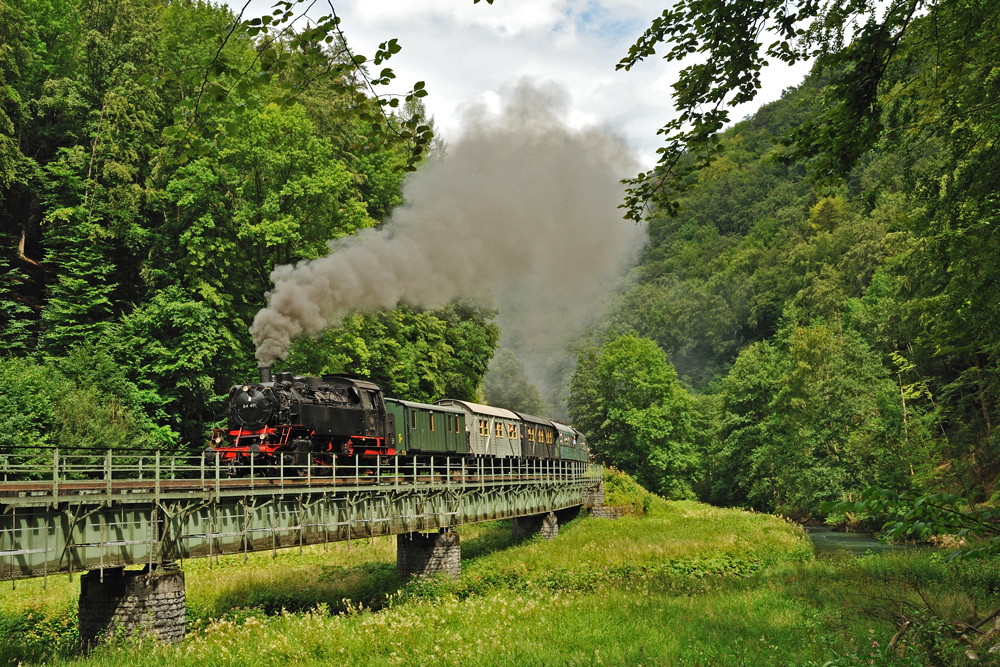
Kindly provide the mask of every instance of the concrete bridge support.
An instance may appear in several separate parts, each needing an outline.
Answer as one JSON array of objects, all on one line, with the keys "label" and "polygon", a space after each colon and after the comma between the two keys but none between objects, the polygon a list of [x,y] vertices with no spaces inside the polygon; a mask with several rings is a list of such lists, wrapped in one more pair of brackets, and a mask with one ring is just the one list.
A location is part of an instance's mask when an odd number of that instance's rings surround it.
[{"label": "concrete bridge support", "polygon": [[443,573],[458,579],[461,573],[460,535],[450,529],[443,529],[439,532],[428,534],[419,533],[401,534],[397,536],[397,576],[404,578],[415,575]]},{"label": "concrete bridge support", "polygon": [[120,637],[145,636],[168,642],[179,641],[184,637],[186,596],[184,574],[180,570],[163,568],[148,572],[144,570],[129,571],[122,568],[106,568],[102,571],[92,570],[81,577],[81,593],[79,601],[79,629],[81,646],[86,650],[103,641]]},{"label": "concrete bridge support", "polygon": [[557,516],[553,513],[547,513],[514,518],[512,524],[513,539],[518,540],[526,538],[536,534],[541,534],[544,539],[553,539],[558,536],[558,521]]}]

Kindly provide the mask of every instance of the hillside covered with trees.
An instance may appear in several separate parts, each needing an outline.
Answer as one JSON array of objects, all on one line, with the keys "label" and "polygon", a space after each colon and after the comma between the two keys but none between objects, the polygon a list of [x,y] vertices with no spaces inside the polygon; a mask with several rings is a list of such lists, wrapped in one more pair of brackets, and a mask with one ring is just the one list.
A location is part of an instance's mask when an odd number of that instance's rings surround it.
[{"label": "hillside covered with trees", "polygon": [[[229,9],[208,3],[131,0],[111,4],[84,0],[0,0],[0,380],[0,451],[27,462],[44,446],[203,449],[231,385],[256,376],[248,325],[265,300],[273,267],[326,254],[329,241],[381,223],[400,201],[403,176],[423,160],[432,127],[422,117],[422,82],[397,96],[375,91],[400,87],[383,63],[400,47],[391,39],[369,60],[352,52],[343,40],[336,16],[306,23],[293,6],[261,18],[234,17]],[[371,376],[388,390],[420,401],[447,395],[473,399],[500,335],[487,309],[455,304],[429,313],[409,308],[356,316],[321,340],[300,340],[287,364],[316,374],[345,371]]]},{"label": "hillside covered with trees", "polygon": [[[570,412],[578,427],[596,435],[592,446],[604,460],[634,472],[647,487],[675,497],[686,496],[805,518],[824,518],[823,502],[856,498],[870,486],[906,495],[948,490],[977,503],[994,498],[1000,453],[996,424],[1000,414],[1000,304],[998,215],[1000,48],[991,33],[1000,13],[994,2],[888,2],[881,20],[859,21],[854,43],[821,43],[813,72],[803,84],[718,135],[710,113],[692,111],[726,86],[740,92],[739,65],[716,58],[733,45],[705,38],[708,64],[677,86],[674,99],[689,112],[686,136],[675,122],[660,167],[632,183],[631,215],[645,202],[654,204],[648,220],[649,240],[631,283],[593,344],[583,351],[573,382]],[[683,2],[655,22],[630,56],[696,42],[697,37],[676,32],[697,3]],[[745,29],[735,14],[703,23],[726,36]],[[824,15],[824,29],[845,28],[856,5]],[[762,8],[769,3],[719,3]],[[787,33],[785,44],[807,38]]]}]

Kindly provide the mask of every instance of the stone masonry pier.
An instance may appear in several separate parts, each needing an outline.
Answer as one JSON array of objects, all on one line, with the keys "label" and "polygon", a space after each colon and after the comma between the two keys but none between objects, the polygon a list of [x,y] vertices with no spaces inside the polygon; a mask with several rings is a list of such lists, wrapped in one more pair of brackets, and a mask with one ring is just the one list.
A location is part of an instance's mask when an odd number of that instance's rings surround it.
[{"label": "stone masonry pier", "polygon": [[544,539],[553,539],[558,536],[558,521],[557,516],[553,513],[548,513],[514,518],[512,525],[513,540],[520,540],[540,533]]},{"label": "stone masonry pier", "polygon": [[90,571],[81,577],[81,593],[79,601],[79,626],[81,646],[86,650],[109,638],[145,636],[168,642],[178,641],[184,637],[186,613],[185,608],[186,599],[184,573],[178,570],[130,571],[121,568],[109,568],[102,571]]},{"label": "stone masonry pier", "polygon": [[397,575],[402,578],[418,575],[443,573],[458,579],[461,574],[460,534],[448,529],[444,529],[437,533],[427,534],[419,533],[397,535]]}]

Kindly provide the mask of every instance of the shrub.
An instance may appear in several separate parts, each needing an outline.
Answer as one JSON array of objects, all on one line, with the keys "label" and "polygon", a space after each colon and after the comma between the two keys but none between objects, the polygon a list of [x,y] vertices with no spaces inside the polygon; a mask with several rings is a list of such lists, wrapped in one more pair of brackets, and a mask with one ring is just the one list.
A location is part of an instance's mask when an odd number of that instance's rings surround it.
[{"label": "shrub", "polygon": [[621,507],[626,508],[628,512],[637,515],[644,515],[650,508],[656,496],[643,488],[628,474],[613,467],[606,467],[604,474],[605,505]]}]

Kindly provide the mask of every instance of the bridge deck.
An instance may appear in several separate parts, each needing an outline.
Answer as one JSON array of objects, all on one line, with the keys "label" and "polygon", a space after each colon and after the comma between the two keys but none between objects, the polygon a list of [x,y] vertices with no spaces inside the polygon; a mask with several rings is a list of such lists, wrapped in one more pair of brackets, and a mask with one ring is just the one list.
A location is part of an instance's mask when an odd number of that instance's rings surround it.
[{"label": "bridge deck", "polygon": [[[189,465],[157,455],[145,458],[107,453],[97,467],[93,457],[65,457],[54,451],[51,468],[41,473],[36,465],[25,471],[4,467],[5,481],[0,482],[0,580],[137,564],[153,565],[184,558],[283,548],[311,543],[438,529],[472,522],[537,514],[585,504],[588,490],[601,482],[602,467],[579,462],[418,457],[374,460],[342,459],[333,467],[283,468],[246,471],[247,477],[229,478],[219,466]],[[37,479],[11,479],[28,473]]]}]

